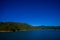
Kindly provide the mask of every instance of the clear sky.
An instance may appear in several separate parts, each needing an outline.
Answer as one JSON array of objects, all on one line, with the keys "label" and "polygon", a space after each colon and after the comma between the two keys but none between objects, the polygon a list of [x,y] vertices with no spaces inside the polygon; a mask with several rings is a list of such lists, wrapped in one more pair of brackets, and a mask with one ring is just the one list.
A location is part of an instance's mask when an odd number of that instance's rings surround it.
[{"label": "clear sky", "polygon": [[43,25],[54,26],[60,26],[60,0],[0,0],[0,22],[23,22],[33,25],[37,25],[35,26],[39,25]]}]

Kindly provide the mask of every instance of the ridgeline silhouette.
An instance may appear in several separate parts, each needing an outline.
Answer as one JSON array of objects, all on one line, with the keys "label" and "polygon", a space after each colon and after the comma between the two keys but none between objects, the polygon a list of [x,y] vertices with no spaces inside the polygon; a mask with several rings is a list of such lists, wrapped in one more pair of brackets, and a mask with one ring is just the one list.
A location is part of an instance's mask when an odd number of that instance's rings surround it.
[{"label": "ridgeline silhouette", "polygon": [[52,30],[60,30],[60,26],[33,26],[26,23],[22,23],[14,22],[0,22],[0,31],[12,31],[13,32],[18,31],[22,31],[35,30],[47,30],[45,29]]}]

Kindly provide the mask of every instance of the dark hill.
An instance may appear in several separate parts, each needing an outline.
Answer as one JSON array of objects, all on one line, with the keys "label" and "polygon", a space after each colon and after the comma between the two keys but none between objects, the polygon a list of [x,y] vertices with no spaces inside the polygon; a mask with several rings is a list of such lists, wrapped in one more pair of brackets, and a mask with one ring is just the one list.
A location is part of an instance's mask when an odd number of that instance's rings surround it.
[{"label": "dark hill", "polygon": [[24,30],[28,30],[29,28],[30,26],[31,28],[31,25],[24,23],[12,22],[0,22],[0,30],[4,30],[15,31]]},{"label": "dark hill", "polygon": [[0,31],[15,31],[28,30],[47,30],[45,29],[50,30],[52,29],[53,30],[60,30],[60,26],[33,26],[26,23],[22,23],[14,22],[0,22]]}]

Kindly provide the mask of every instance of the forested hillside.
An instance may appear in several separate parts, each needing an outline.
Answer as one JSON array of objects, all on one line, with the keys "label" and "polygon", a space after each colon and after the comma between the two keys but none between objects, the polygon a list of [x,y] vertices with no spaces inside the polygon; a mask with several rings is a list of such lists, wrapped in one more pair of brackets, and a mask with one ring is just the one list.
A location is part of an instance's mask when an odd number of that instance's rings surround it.
[{"label": "forested hillside", "polygon": [[49,29],[52,30],[50,29],[55,30],[60,30],[60,26],[33,26],[26,23],[22,23],[14,22],[0,22],[0,31],[3,31],[1,30],[6,31],[14,31],[27,30],[44,30]]},{"label": "forested hillside", "polygon": [[25,23],[21,23],[13,22],[0,22],[0,30],[5,30],[14,31],[25,30],[29,30],[29,26],[30,27],[32,26]]}]

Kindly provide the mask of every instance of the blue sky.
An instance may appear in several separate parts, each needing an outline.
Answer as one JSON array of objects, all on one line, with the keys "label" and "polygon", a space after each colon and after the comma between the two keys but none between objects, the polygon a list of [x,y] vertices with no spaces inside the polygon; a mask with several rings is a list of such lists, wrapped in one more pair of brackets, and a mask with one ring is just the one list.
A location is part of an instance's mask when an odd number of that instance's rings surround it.
[{"label": "blue sky", "polygon": [[37,25],[35,26],[40,25],[54,26],[60,26],[60,0],[0,0],[0,22],[23,22],[33,25]]}]

